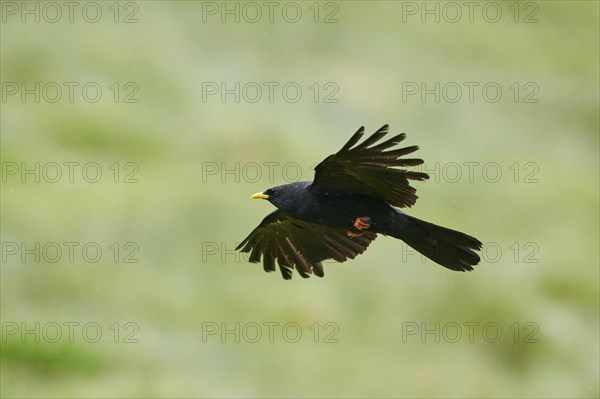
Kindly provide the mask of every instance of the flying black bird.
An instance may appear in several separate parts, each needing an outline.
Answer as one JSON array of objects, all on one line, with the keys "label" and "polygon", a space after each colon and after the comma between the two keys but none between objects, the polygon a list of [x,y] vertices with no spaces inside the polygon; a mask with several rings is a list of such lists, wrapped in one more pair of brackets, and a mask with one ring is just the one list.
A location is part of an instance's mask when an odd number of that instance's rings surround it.
[{"label": "flying black bird", "polygon": [[255,199],[266,199],[279,209],[266,216],[263,220],[235,249],[250,253],[249,262],[259,262],[262,256],[265,272],[274,271],[277,262],[284,279],[291,279],[293,267],[304,279],[312,273],[322,278],[324,273],[321,261],[332,259],[341,262],[354,258],[365,251],[378,233],[401,239],[413,248],[435,262],[447,268],[458,271],[470,271],[481,259],[473,250],[481,250],[482,243],[474,237],[412,217],[394,207],[411,207],[417,200],[416,189],[410,186],[409,180],[423,181],[430,177],[425,173],[395,168],[422,165],[423,159],[401,158],[418,150],[418,146],[389,149],[405,139],[406,135],[402,133],[376,145],[388,132],[390,126],[386,124],[361,143],[356,145],[364,134],[364,127],[360,128],[337,153],[329,156],[316,166],[313,182],[305,181],[278,186],[250,196]]}]

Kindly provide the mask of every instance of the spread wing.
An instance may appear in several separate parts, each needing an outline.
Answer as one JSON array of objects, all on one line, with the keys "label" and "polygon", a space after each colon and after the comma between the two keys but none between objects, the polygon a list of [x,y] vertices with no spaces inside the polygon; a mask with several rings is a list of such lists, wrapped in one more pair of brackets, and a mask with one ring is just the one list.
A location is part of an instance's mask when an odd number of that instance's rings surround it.
[{"label": "spread wing", "polygon": [[425,180],[430,177],[425,173],[395,168],[415,166],[422,164],[424,160],[413,158],[400,158],[417,150],[419,146],[411,146],[398,149],[389,149],[405,139],[405,133],[396,135],[381,143],[377,144],[388,132],[389,126],[386,124],[361,143],[356,145],[364,133],[364,127],[360,128],[343,147],[340,151],[328,157],[316,166],[314,180],[310,189],[323,192],[332,191],[341,191],[362,194],[378,198],[394,206],[401,207],[410,207],[417,201],[416,189],[409,184],[409,180]]},{"label": "spread wing", "polygon": [[333,259],[339,262],[354,258],[365,251],[369,245],[376,237],[376,233],[366,232],[360,237],[349,237],[345,231],[298,220],[277,209],[265,217],[261,223],[235,248],[244,252],[250,252],[249,262],[256,263],[263,259],[264,270],[268,272],[275,271],[276,260],[284,279],[291,279],[294,267],[302,277],[307,278],[312,273],[320,277],[324,276],[322,261],[328,259]]}]

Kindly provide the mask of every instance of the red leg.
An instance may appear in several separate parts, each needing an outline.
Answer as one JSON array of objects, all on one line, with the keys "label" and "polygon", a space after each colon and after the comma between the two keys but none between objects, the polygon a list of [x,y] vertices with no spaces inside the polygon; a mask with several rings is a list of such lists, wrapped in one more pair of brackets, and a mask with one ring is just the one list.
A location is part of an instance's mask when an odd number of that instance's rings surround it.
[{"label": "red leg", "polygon": [[[370,217],[366,216],[364,217],[360,217],[356,218],[353,224],[354,227],[358,230],[365,230],[371,227],[371,221]],[[365,233],[361,232],[359,233],[351,231],[348,231],[348,236],[353,237],[359,237],[363,235]]]},{"label": "red leg", "polygon": [[363,235],[365,233],[356,233],[352,231],[347,231],[348,236],[351,237],[359,237]]},{"label": "red leg", "polygon": [[354,227],[358,229],[359,230],[364,230],[370,228],[371,224],[371,220],[370,217],[366,216],[364,217],[359,217],[355,219],[354,223]]}]

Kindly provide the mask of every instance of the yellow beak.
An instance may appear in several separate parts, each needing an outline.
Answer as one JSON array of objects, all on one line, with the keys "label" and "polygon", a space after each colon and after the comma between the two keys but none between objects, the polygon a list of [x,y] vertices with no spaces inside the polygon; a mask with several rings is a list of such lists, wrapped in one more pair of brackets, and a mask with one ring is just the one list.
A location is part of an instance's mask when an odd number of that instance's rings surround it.
[{"label": "yellow beak", "polygon": [[269,196],[261,192],[254,194],[249,198],[256,199],[268,199],[269,197]]}]

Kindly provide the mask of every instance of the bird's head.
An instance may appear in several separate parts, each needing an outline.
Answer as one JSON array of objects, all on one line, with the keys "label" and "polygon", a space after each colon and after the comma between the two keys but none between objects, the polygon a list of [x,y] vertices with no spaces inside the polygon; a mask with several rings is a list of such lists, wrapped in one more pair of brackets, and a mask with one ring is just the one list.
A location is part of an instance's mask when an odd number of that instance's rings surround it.
[{"label": "bird's head", "polygon": [[292,183],[267,189],[263,192],[256,193],[249,198],[256,199],[265,199],[272,203],[276,207],[284,211],[289,211],[297,208],[302,201],[303,195],[306,191],[306,186],[308,182],[301,182],[297,183]]}]

